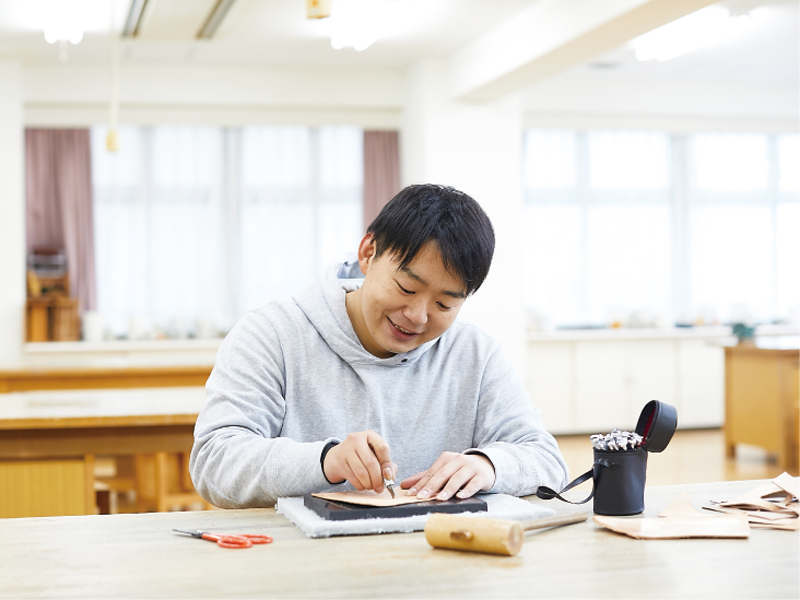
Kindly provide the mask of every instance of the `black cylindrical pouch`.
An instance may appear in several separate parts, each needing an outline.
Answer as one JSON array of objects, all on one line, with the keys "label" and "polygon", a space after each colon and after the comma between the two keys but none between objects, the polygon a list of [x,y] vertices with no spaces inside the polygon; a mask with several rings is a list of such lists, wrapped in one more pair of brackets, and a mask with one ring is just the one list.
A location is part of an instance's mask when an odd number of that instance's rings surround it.
[{"label": "black cylindrical pouch", "polygon": [[611,515],[618,516],[640,514],[644,509],[644,494],[647,460],[647,452],[642,446],[634,450],[624,451],[614,451],[594,450],[593,478],[594,482],[594,513],[602,515]]},{"label": "black cylindrical pouch", "polygon": [[[665,449],[672,437],[677,425],[677,410],[673,406],[654,400],[647,403],[641,412],[635,431],[644,439],[638,448],[631,450],[594,450],[594,463],[593,468],[571,482],[559,493],[545,486],[541,486],[537,492],[537,496],[544,499],[556,498],[574,504],[583,504],[594,498],[594,512],[601,515],[620,516],[639,514],[644,510],[644,493],[648,452],[660,452]],[[574,502],[559,495],[588,480],[593,478],[593,488],[591,493],[584,501]]]}]

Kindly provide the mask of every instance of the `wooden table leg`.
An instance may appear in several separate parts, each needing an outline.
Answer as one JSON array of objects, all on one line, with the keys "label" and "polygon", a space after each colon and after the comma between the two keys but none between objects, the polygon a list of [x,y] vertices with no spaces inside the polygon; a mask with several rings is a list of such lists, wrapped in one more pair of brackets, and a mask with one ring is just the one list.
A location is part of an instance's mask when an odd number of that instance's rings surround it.
[{"label": "wooden table leg", "polygon": [[89,454],[84,456],[84,479],[85,501],[85,514],[95,514],[96,510],[96,502],[94,486],[95,477],[94,472],[95,464],[94,455]]},{"label": "wooden table leg", "polygon": [[168,511],[167,498],[169,491],[168,453],[164,452],[158,452],[155,456],[155,489],[156,509],[159,513]]}]

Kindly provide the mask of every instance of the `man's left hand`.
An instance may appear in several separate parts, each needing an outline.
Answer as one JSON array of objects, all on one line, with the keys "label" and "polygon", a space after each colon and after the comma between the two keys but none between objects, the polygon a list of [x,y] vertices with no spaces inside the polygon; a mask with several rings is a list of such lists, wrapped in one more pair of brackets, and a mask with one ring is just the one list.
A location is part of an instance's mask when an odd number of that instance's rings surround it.
[{"label": "man's left hand", "polygon": [[408,490],[406,495],[415,495],[419,498],[434,498],[438,500],[448,500],[454,496],[460,499],[471,497],[480,491],[488,491],[494,485],[495,479],[494,467],[489,459],[479,454],[471,454],[467,455],[451,452],[444,452],[428,470],[409,477],[401,482],[401,488]]}]

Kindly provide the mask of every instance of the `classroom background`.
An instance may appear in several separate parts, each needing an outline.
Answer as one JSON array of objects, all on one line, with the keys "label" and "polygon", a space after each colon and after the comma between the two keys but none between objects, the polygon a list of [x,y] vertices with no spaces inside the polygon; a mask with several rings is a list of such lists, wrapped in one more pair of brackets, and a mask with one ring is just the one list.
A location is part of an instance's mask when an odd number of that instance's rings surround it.
[{"label": "classroom background", "polygon": [[654,398],[678,407],[679,432],[668,450],[652,458],[647,481],[660,484],[763,478],[798,470],[798,343],[800,339],[800,10],[795,0],[502,0],[331,0],[0,0],[0,427],[0,484],[25,492],[0,508],[0,517],[206,508],[187,480],[186,455],[204,384],[223,336],[245,311],[308,286],[328,264],[354,251],[368,223],[402,186],[423,181],[452,185],[477,198],[494,222],[498,243],[490,276],[460,314],[500,340],[576,476],[592,464],[588,434],[633,428],[642,406]]}]

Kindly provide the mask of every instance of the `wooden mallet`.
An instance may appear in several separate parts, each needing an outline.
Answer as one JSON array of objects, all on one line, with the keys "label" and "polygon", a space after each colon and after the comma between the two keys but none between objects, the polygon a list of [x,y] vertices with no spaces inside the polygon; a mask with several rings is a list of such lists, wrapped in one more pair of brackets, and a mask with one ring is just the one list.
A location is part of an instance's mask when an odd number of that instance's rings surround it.
[{"label": "wooden mallet", "polygon": [[523,543],[524,531],[558,526],[581,522],[587,519],[587,513],[577,513],[547,517],[525,522],[454,515],[441,513],[435,513],[430,515],[425,527],[425,537],[432,547],[514,556],[519,552]]}]

